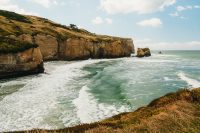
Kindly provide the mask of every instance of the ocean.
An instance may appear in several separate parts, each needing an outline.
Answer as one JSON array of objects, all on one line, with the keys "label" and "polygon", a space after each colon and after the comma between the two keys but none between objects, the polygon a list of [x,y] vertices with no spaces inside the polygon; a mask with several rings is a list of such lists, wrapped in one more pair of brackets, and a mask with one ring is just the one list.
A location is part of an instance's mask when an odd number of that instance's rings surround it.
[{"label": "ocean", "polygon": [[180,89],[200,87],[200,51],[163,51],[163,54],[158,54],[158,51],[153,51],[152,56],[145,58],[138,58],[134,57],[114,59],[93,59],[81,61],[75,61],[71,62],[63,61],[54,61],[45,63],[45,73],[37,75],[28,76],[0,81],[0,132],[6,131],[25,130],[36,128],[54,129],[67,127],[83,123],[88,123],[98,121],[120,113],[133,111],[142,106],[145,106],[153,100],[170,92],[174,92]]}]

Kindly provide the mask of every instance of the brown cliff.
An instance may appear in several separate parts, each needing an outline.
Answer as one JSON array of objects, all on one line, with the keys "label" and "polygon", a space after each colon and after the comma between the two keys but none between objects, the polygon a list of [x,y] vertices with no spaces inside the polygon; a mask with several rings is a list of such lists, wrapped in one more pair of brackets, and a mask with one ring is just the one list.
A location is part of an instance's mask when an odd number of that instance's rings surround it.
[{"label": "brown cliff", "polygon": [[15,53],[1,54],[0,57],[0,79],[13,77],[26,75],[31,74],[35,74],[40,73],[44,71],[43,64],[42,56],[39,48],[31,48],[22,52]]},{"label": "brown cliff", "polygon": [[0,10],[0,78],[12,77],[42,72],[44,71],[43,66],[43,61],[54,60],[79,60],[93,58],[97,59],[100,58],[110,58],[127,57],[131,55],[134,51],[134,47],[132,39],[126,38],[115,37],[103,35],[98,35],[89,32],[83,29],[79,29],[75,26],[72,27],[58,24],[47,19],[34,16],[29,16],[23,15],[8,11]]},{"label": "brown cliff", "polygon": [[44,61],[49,60],[77,60],[93,58],[110,58],[127,57],[131,55],[134,51],[134,47],[132,39],[115,37],[102,35],[98,35],[89,32],[83,29],[79,29],[75,27],[71,27],[58,24],[46,19],[33,16],[28,16],[17,14],[12,12],[4,11],[0,10],[0,35],[14,38],[19,40],[37,44],[41,51]]}]

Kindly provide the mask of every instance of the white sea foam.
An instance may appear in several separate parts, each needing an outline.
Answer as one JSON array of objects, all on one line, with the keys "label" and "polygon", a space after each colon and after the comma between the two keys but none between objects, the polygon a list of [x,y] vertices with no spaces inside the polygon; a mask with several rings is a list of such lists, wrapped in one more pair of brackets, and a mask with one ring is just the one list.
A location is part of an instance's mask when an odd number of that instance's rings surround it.
[{"label": "white sea foam", "polygon": [[153,52],[152,56],[155,57],[153,56],[160,57],[177,57],[177,55],[164,54],[154,54]]},{"label": "white sea foam", "polygon": [[[81,69],[86,65],[96,63],[102,60],[87,60],[85,61],[75,62],[67,64],[63,62],[59,62],[55,64],[53,63],[49,63],[45,64],[47,74],[42,74],[38,76],[28,78],[24,81],[22,77],[20,81],[9,81],[6,85],[12,85],[16,83],[22,83],[26,82],[24,87],[19,90],[19,91],[9,95],[4,98],[0,103],[0,132],[6,131],[39,128],[56,128],[56,125],[50,125],[44,121],[44,117],[48,116],[51,111],[55,110],[59,110],[58,98],[63,96],[70,97],[74,92],[70,88],[75,81],[77,77],[80,77],[84,75],[84,73]],[[4,82],[4,87],[6,84]],[[70,119],[73,120],[73,118]]]},{"label": "white sea foam", "polygon": [[185,73],[181,72],[179,73],[178,74],[179,78],[185,81],[186,83],[187,81],[187,84],[193,88],[195,88],[200,87],[200,82],[194,79],[187,77]]},{"label": "white sea foam", "polygon": [[89,92],[89,88],[87,86],[83,86],[79,93],[79,97],[73,101],[77,109],[77,115],[82,123],[89,123],[100,120],[104,118],[110,117],[114,115],[119,114],[121,112],[127,112],[129,110],[128,108],[124,106],[118,107],[118,108],[113,105],[109,105],[102,103],[98,103],[98,102]]},{"label": "white sea foam", "polygon": [[164,80],[166,81],[170,81],[173,80],[168,77],[164,77]]},{"label": "white sea foam", "polygon": [[140,62],[151,63],[163,63],[168,62],[173,63],[174,62],[178,62],[178,61],[167,59],[161,59],[147,58],[129,58],[132,60],[136,62]]}]

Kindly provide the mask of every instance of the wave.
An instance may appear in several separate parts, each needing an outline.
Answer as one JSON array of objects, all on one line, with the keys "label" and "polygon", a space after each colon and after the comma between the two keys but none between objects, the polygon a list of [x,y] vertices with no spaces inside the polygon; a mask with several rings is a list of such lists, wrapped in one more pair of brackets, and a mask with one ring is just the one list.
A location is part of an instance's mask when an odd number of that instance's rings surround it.
[{"label": "wave", "polygon": [[[35,76],[28,76],[24,78],[20,78],[16,81],[14,79],[2,84],[3,87],[18,84],[23,84],[25,85],[16,92],[6,96],[0,102],[0,132],[7,131],[16,130],[20,130],[38,128],[44,128],[46,129],[57,128],[56,124],[54,125],[45,120],[46,117],[50,117],[49,114],[60,114],[62,117],[62,111],[66,109],[65,105],[60,104],[59,98],[65,98],[69,101],[75,98],[75,90],[77,79],[83,76],[87,73],[81,70],[86,65],[98,62],[102,60],[84,60],[86,61],[72,62],[68,63],[64,62],[56,62],[58,63],[51,62],[45,63],[46,73],[48,74],[43,74]],[[63,121],[58,116],[56,121]],[[57,113],[51,113],[55,111]],[[70,120],[73,121],[73,118]]]},{"label": "wave", "polygon": [[178,74],[179,78],[183,80],[190,86],[193,88],[197,88],[200,87],[200,82],[194,79],[187,77],[185,73],[181,72],[179,73]]},{"label": "wave", "polygon": [[93,122],[110,117],[114,115],[118,114],[122,112],[126,112],[130,109],[129,108],[124,106],[118,107],[117,107],[113,105],[109,105],[102,103],[98,103],[98,100],[93,97],[91,93],[89,93],[89,89],[90,90],[87,86],[83,86],[79,93],[79,94],[78,98],[73,101],[73,102],[77,109],[77,115],[80,120],[81,123],[89,123]]},{"label": "wave", "polygon": [[174,55],[170,54],[172,55],[168,54],[162,54],[152,53],[152,56],[163,57],[178,57],[178,55]]},{"label": "wave", "polygon": [[160,59],[146,58],[131,58],[128,60],[136,61],[134,62],[139,62],[152,63],[164,63],[168,62],[173,63],[180,62],[176,60],[166,59]]},{"label": "wave", "polygon": [[174,80],[168,77],[164,77],[164,80],[167,81],[171,81]]}]

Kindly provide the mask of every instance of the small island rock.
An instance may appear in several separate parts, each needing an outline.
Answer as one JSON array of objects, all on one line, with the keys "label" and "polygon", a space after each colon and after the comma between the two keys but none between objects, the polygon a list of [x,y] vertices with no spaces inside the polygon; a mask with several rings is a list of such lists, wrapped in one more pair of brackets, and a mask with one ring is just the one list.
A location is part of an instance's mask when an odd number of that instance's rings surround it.
[{"label": "small island rock", "polygon": [[137,53],[137,57],[147,57],[151,56],[151,53],[149,48],[138,48]]}]

